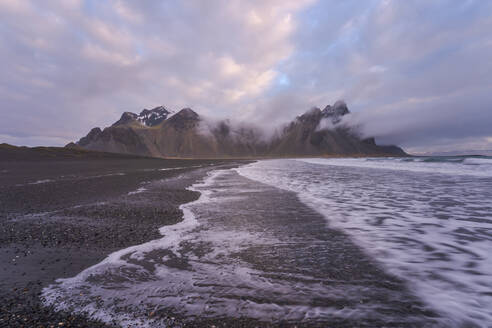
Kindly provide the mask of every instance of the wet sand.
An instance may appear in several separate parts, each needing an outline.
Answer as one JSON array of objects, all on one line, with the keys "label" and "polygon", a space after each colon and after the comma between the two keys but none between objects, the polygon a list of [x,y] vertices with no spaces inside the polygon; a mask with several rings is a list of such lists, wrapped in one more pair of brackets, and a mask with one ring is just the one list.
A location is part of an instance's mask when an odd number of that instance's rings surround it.
[{"label": "wet sand", "polygon": [[[164,225],[173,224],[182,220],[182,213],[178,208],[180,204],[196,199],[198,194],[184,189],[217,165],[231,163],[227,161],[161,160],[156,159],[104,158],[95,159],[27,160],[14,160],[0,159],[0,264],[0,327],[105,327],[106,325],[67,313],[53,311],[41,305],[39,296],[42,289],[59,278],[74,276],[84,269],[99,262],[113,251],[160,237],[158,228]],[[139,196],[138,190],[152,184],[156,192],[144,197]]]},{"label": "wet sand", "polygon": [[213,173],[216,178],[193,187],[203,194],[199,201],[184,205],[184,210],[194,213],[196,223],[188,215],[183,224],[165,227],[162,231],[165,237],[133,247],[120,250],[118,254],[68,280],[49,288],[43,295],[52,305],[78,312],[90,311],[92,315],[125,323],[124,326],[139,327],[145,325],[153,327],[438,327],[437,315],[412,293],[403,281],[387,273],[348,238],[343,232],[327,228],[325,219],[313,210],[301,203],[295,194],[249,180],[229,169]]}]

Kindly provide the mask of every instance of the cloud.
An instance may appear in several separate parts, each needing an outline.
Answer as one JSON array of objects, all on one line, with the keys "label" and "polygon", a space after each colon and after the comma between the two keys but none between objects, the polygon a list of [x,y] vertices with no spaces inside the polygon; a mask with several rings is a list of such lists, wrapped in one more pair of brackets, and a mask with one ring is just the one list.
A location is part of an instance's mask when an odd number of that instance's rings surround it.
[{"label": "cloud", "polygon": [[193,107],[205,115],[227,116],[244,110],[244,105],[268,90],[277,76],[276,65],[290,56],[294,48],[290,37],[296,25],[295,14],[313,1],[192,1],[146,2],[110,1],[106,2],[86,1],[14,1],[0,0],[0,11],[2,42],[0,46],[0,59],[5,64],[0,79],[0,106],[2,113],[0,132],[21,143],[36,144],[49,140],[57,140],[56,145],[78,138],[92,127],[111,124],[124,110],[136,111],[142,108],[162,104],[177,109],[187,106]]},{"label": "cloud", "polygon": [[[301,92],[304,99],[317,99],[320,107],[335,100],[333,96],[345,99],[358,121],[362,124],[367,134],[376,136],[378,141],[384,143],[395,143],[417,150],[424,150],[438,144],[448,147],[465,147],[464,137],[480,140],[490,135],[492,98],[489,91],[492,87],[492,63],[489,59],[492,55],[491,39],[487,32],[491,28],[492,20],[488,14],[492,9],[492,2],[468,1],[457,4],[453,1],[369,1],[362,3],[354,0],[344,2],[332,1],[319,2],[306,12],[296,33],[297,50],[289,62],[278,69],[286,71],[291,81],[290,91]],[[442,140],[446,140],[449,144],[443,145]]]},{"label": "cloud", "polygon": [[268,129],[287,121],[313,106],[323,107],[339,99],[345,99],[356,120],[363,125],[367,134],[375,135],[380,143],[396,143],[420,152],[433,147],[464,147],[478,143],[486,147],[492,120],[491,110],[492,42],[488,31],[492,30],[492,3],[485,1],[465,1],[458,4],[452,0],[430,1],[353,0],[341,1],[290,0],[252,1],[154,1],[136,2],[116,0],[102,2],[77,0],[66,1],[0,0],[0,59],[3,64],[0,80],[0,133],[2,139],[32,145],[45,143],[59,145],[78,138],[94,126],[106,126],[115,121],[122,111],[134,111],[162,104],[174,109],[190,106],[205,116],[255,122]]}]

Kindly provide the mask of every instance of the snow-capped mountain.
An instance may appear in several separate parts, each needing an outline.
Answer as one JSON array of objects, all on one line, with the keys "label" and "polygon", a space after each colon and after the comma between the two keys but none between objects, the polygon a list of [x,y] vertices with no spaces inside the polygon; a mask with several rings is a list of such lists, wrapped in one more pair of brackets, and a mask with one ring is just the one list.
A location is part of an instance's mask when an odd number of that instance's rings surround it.
[{"label": "snow-capped mountain", "polygon": [[143,109],[138,115],[132,112],[124,112],[119,120],[112,125],[114,126],[125,125],[133,122],[137,122],[143,125],[148,127],[152,127],[158,125],[164,121],[171,116],[174,112],[169,110],[163,106],[159,106],[152,109]]},{"label": "snow-capped mountain", "polygon": [[151,127],[159,124],[165,120],[171,115],[173,114],[173,111],[168,110],[165,106],[159,106],[152,109],[151,110],[147,109],[142,110],[140,114],[135,119],[144,125]]}]

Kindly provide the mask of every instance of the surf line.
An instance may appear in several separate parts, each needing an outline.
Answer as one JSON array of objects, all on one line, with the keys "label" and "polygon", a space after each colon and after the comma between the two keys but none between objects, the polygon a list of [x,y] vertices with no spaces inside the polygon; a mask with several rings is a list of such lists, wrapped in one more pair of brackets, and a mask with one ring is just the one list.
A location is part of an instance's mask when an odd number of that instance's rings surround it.
[{"label": "surf line", "polygon": [[127,261],[142,258],[144,254],[156,249],[167,249],[175,252],[180,242],[187,239],[190,231],[200,225],[190,207],[202,203],[206,203],[210,200],[211,190],[197,190],[201,188],[209,186],[225,169],[207,171],[206,177],[186,188],[187,190],[199,192],[200,196],[196,200],[182,204],[178,207],[183,212],[183,220],[173,225],[165,225],[158,229],[162,237],[145,243],[128,247],[111,253],[102,261],[82,271],[74,277],[57,279],[55,283],[43,289],[41,299],[44,306],[52,307],[57,311],[68,311],[75,314],[80,314],[107,323],[114,323],[116,318],[119,325],[127,326],[140,325],[150,326],[158,323],[158,319],[136,317],[126,313],[114,313],[110,307],[106,308],[95,305],[92,299],[94,295],[86,294],[82,291],[90,291],[91,284],[89,280],[93,277],[106,272],[112,268],[125,267],[139,267]]}]

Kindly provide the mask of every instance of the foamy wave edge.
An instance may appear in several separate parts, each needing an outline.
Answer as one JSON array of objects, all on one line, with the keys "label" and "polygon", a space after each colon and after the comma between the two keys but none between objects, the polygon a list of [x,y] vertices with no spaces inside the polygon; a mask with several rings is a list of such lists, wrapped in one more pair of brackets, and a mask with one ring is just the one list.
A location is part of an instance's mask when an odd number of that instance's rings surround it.
[{"label": "foamy wave edge", "polygon": [[183,220],[175,225],[167,225],[158,229],[163,238],[150,241],[146,243],[129,247],[109,254],[104,260],[84,270],[72,278],[61,278],[56,280],[54,284],[44,288],[40,297],[44,307],[51,307],[56,311],[64,311],[81,315],[93,320],[98,320],[104,323],[111,324],[118,324],[124,327],[154,327],[160,324],[159,320],[146,318],[134,318],[127,314],[111,312],[103,308],[97,308],[93,302],[81,307],[74,306],[63,301],[62,291],[66,288],[70,289],[70,285],[85,281],[88,276],[110,265],[118,264],[123,265],[129,265],[129,263],[120,258],[136,251],[143,252],[151,250],[157,247],[162,247],[163,243],[168,244],[176,242],[181,234],[191,230],[199,225],[195,215],[190,208],[194,205],[209,201],[211,192],[207,190],[198,191],[197,187],[205,187],[211,184],[214,180],[223,170],[214,170],[207,172],[206,176],[200,182],[196,182],[185,189],[201,193],[197,200],[180,205],[179,208],[183,213]]}]

